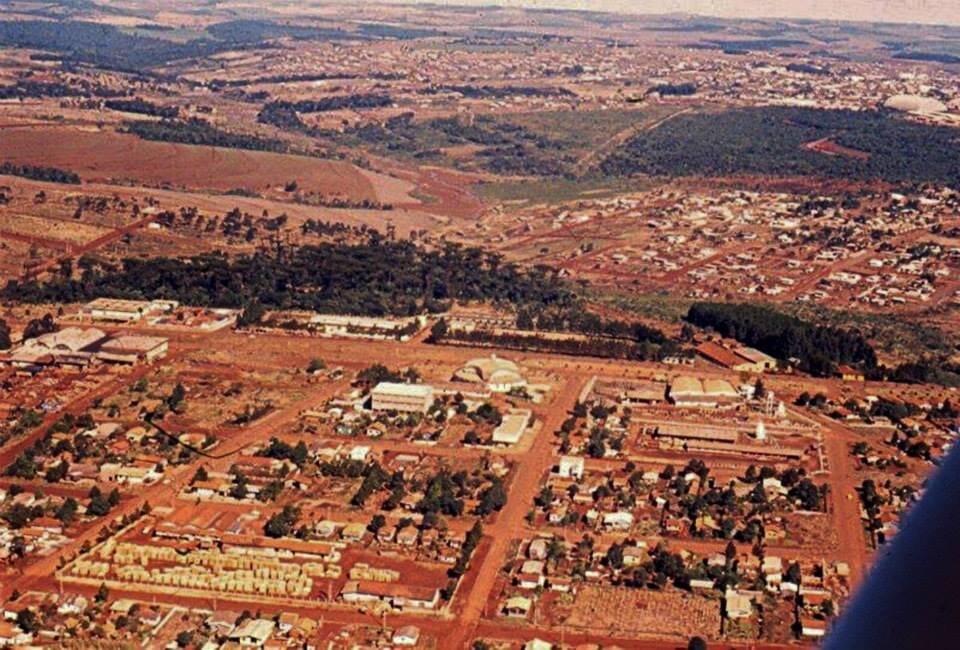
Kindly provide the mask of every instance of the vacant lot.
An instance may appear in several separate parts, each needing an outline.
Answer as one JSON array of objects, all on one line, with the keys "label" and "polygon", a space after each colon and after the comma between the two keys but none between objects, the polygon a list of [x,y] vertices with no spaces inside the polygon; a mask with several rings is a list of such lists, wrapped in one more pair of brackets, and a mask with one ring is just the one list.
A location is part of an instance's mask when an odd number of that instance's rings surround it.
[{"label": "vacant lot", "polygon": [[704,636],[716,636],[720,629],[720,607],[718,602],[681,592],[660,592],[622,588],[611,588],[587,586],[577,596],[568,623],[574,627],[615,632],[641,633],[657,635]]}]

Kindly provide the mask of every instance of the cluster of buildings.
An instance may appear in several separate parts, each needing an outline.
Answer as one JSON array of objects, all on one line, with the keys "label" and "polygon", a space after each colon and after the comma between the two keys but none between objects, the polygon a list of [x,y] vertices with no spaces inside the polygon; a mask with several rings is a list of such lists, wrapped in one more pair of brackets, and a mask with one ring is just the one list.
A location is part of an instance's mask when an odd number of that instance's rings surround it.
[{"label": "cluster of buildings", "polygon": [[[842,562],[831,563],[801,559],[791,560],[775,554],[725,553],[721,544],[715,552],[672,551],[664,546],[649,547],[645,542],[609,535],[586,542],[584,537],[579,543],[545,533],[537,537],[523,540],[516,555],[507,565],[509,581],[499,598],[500,613],[507,618],[527,619],[536,608],[540,617],[550,617],[560,595],[588,597],[613,584],[628,585],[635,598],[661,608],[672,601],[689,612],[704,607],[717,607],[703,622],[720,624],[729,631],[734,627],[755,627],[765,611],[770,626],[776,626],[781,613],[809,641],[825,636],[831,622],[839,612],[839,602],[849,594],[849,568]],[[681,631],[710,637],[718,634],[716,629],[683,630],[683,626],[697,619],[675,617],[661,630],[652,622],[644,621],[642,627],[680,635]],[[664,555],[676,559],[667,580],[658,582],[656,567],[665,566]],[[602,619],[616,614],[599,611],[594,614]],[[777,632],[789,636],[791,629],[782,629]]]},{"label": "cluster of buildings", "polygon": [[331,337],[407,341],[425,326],[425,318],[421,316],[404,318],[370,317],[347,315],[327,314],[305,311],[283,311],[281,312],[269,312],[262,321],[261,327],[291,329],[301,330],[318,336]]},{"label": "cluster of buildings", "polygon": [[711,362],[733,371],[753,373],[757,374],[774,370],[778,367],[778,360],[773,357],[753,348],[737,344],[727,345],[713,341],[706,341],[696,347],[696,353]]},{"label": "cluster of buildings", "polygon": [[[0,569],[6,564],[23,557],[48,555],[70,540],[64,533],[66,526],[63,521],[51,516],[64,502],[64,497],[52,495],[46,496],[39,496],[30,491],[23,491],[16,493],[0,487],[0,511],[8,516],[0,519]],[[29,513],[23,520],[9,515],[17,509]],[[41,514],[36,517],[38,508]]]},{"label": "cluster of buildings", "polygon": [[60,366],[85,367],[96,361],[131,365],[142,362],[151,363],[166,356],[168,349],[168,339],[164,337],[124,334],[112,336],[97,328],[66,327],[25,341],[5,354],[2,360],[15,367],[29,371],[36,371],[45,366]]},{"label": "cluster of buildings", "polygon": [[[908,193],[876,192],[847,203],[839,198],[778,192],[660,189],[609,199],[585,199],[566,205],[493,213],[484,218],[490,232],[502,233],[486,242],[492,245],[506,244],[513,235],[544,239],[542,257],[565,273],[600,283],[636,281],[674,291],[681,290],[689,298],[711,300],[760,296],[771,301],[796,300],[846,307],[852,302],[871,310],[924,307],[958,301],[960,286],[954,278],[960,255],[955,236],[960,195],[948,188],[930,187]],[[604,246],[555,246],[559,230],[572,238],[604,242]]]}]

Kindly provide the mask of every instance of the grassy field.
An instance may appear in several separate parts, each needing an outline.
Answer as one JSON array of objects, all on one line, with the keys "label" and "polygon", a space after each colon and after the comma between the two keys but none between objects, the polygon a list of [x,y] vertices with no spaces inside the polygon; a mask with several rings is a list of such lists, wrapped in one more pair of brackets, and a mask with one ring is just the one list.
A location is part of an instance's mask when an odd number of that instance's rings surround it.
[{"label": "grassy field", "polygon": [[589,299],[613,309],[633,314],[639,317],[674,324],[679,323],[686,314],[693,301],[663,292],[643,293],[621,293],[617,292],[601,293],[593,292]]},{"label": "grassy field", "polygon": [[627,192],[647,190],[659,184],[655,179],[640,179],[592,178],[579,179],[559,178],[549,178],[525,181],[507,181],[475,185],[476,192],[486,201],[513,203],[530,205],[555,204],[577,199],[588,198],[596,199],[614,196]]},{"label": "grassy field", "polygon": [[562,144],[566,151],[583,154],[594,150],[628,129],[649,126],[677,110],[673,106],[651,106],[642,108],[630,109],[579,111],[551,111],[501,115],[498,120],[523,127],[529,131]]},{"label": "grassy field", "polygon": [[901,316],[894,314],[874,314],[830,309],[817,305],[798,303],[785,303],[781,305],[783,311],[814,322],[833,326],[858,328],[866,334],[882,357],[892,361],[912,360],[925,355],[942,356],[950,356],[960,345],[960,337],[935,327],[923,324],[923,319],[916,316]]}]

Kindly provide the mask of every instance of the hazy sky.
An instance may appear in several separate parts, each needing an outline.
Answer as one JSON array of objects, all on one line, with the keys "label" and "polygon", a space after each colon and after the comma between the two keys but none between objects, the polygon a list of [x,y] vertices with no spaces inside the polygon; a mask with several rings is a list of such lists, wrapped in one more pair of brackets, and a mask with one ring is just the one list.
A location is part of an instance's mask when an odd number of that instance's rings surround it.
[{"label": "hazy sky", "polygon": [[960,24],[960,0],[413,0],[441,4],[452,4],[522,6],[541,8],[558,8],[643,13],[681,12],[728,17],[808,18],[861,21]]}]

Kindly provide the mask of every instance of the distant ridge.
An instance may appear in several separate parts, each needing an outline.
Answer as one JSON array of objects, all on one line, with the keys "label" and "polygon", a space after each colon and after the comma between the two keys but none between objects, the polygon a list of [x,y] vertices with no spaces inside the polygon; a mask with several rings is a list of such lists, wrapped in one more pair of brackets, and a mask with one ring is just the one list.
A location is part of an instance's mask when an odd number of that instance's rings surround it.
[{"label": "distant ridge", "polygon": [[[445,4],[480,6],[524,7],[532,9],[565,9],[640,14],[684,13],[727,18],[804,19],[867,22],[935,24],[960,26],[960,3],[955,0],[693,0],[446,0]],[[387,0],[394,3],[409,4],[437,4],[437,0]]]}]

